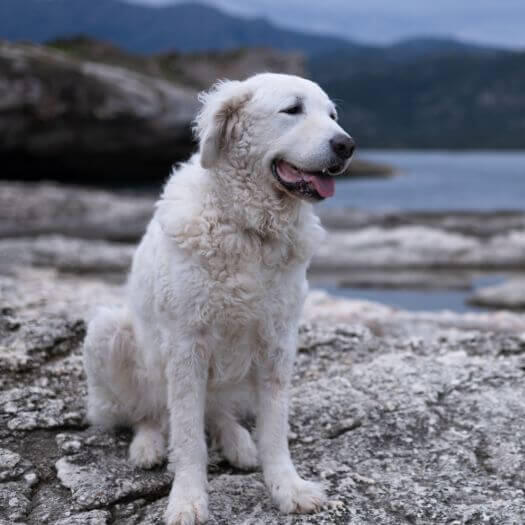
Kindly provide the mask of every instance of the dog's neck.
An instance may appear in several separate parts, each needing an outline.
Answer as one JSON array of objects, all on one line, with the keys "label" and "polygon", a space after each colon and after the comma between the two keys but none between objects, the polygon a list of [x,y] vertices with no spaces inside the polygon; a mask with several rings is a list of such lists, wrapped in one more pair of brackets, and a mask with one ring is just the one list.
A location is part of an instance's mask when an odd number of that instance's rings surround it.
[{"label": "dog's neck", "polygon": [[[195,157],[178,173],[171,177],[156,205],[155,217],[163,232],[183,248],[190,251],[212,254],[211,245],[217,250],[239,250],[248,256],[251,249],[271,247],[270,252],[280,254],[283,261],[288,261],[294,258],[299,261],[307,262],[324,237],[324,232],[311,204],[287,195],[281,195],[261,183],[261,178],[256,179],[257,174],[234,170],[230,173],[201,169]],[[220,239],[226,236],[231,238],[232,234],[235,239],[247,241],[242,249],[239,245],[227,248],[229,244]]]},{"label": "dog's neck", "polygon": [[246,230],[254,233],[263,239],[280,240],[287,241],[290,230],[296,230],[303,215],[313,214],[311,205],[298,199],[277,191],[270,186],[266,187],[256,180],[257,175],[255,167],[250,170],[234,169],[233,167],[224,166],[210,171],[211,185],[211,198],[215,207],[219,210],[224,221],[236,226],[240,230]]}]

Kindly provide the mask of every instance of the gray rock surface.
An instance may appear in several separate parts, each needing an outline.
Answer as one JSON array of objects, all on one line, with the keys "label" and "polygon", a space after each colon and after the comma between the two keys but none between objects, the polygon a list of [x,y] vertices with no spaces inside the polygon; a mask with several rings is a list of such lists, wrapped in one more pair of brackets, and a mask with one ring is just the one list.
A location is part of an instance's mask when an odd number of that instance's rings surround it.
[{"label": "gray rock surface", "polygon": [[[393,270],[405,273],[404,284],[412,282],[412,287],[433,288],[441,284],[450,287],[469,287],[470,278],[464,275],[459,278],[434,271],[439,268],[450,271],[479,269],[483,270],[510,269],[524,270],[525,266],[525,214],[498,215],[492,212],[475,216],[481,226],[475,232],[471,226],[468,233],[462,233],[466,228],[447,226],[446,213],[431,224],[413,225],[409,213],[398,217],[406,217],[399,225],[375,224],[372,216],[370,226],[363,217],[361,222],[350,213],[348,220],[353,225],[346,230],[332,229],[312,262],[312,272],[346,270],[348,275],[341,278],[352,284],[373,284],[381,280],[380,274],[389,275],[387,286],[398,286],[403,278],[399,273],[394,277]],[[54,234],[91,239],[133,242],[140,238],[151,216],[156,196],[133,196],[62,185],[0,182],[0,237],[23,237]],[[99,263],[111,267],[113,258],[116,269],[125,266],[130,253],[129,247],[93,246],[93,255],[79,262],[81,251],[90,251],[89,244],[67,245],[55,238],[56,249],[63,254],[62,260],[66,266],[88,267]],[[47,241],[41,240],[38,248],[20,248],[27,258],[40,265],[54,256],[49,254],[55,247],[44,249]],[[4,254],[16,252],[16,244],[5,244]],[[328,227],[333,224],[323,211],[321,215]],[[419,278],[414,274],[406,273],[407,269],[420,271]],[[95,253],[99,250],[103,261],[98,261]],[[67,252],[78,252],[78,256],[67,256]],[[371,214],[363,213],[365,218]]]},{"label": "gray rock surface", "polygon": [[200,90],[207,89],[219,79],[243,79],[261,72],[277,72],[305,76],[305,57],[298,52],[292,53],[285,53],[269,48],[245,48],[247,49],[217,52],[183,54],[177,53],[165,56],[164,67],[173,73],[183,77],[185,82]]},{"label": "gray rock surface", "polygon": [[132,182],[146,185],[166,179],[172,164],[185,158],[195,149],[190,124],[198,109],[197,93],[221,78],[244,78],[258,71],[274,71],[304,74],[303,59],[299,54],[286,54],[270,50],[257,50],[185,56],[175,53],[158,56],[134,56],[110,45],[79,37],[71,40],[60,40],[49,46],[21,43],[0,42],[0,153],[4,176],[34,180],[46,177],[68,181],[83,181],[88,184],[119,184],[126,187]]},{"label": "gray rock surface", "polygon": [[105,241],[75,239],[56,235],[54,236],[41,236],[33,238],[23,238],[0,240],[0,267],[10,268],[14,265],[41,267],[51,267],[63,272],[84,273],[95,273],[99,275],[106,273],[113,273],[124,274],[130,266],[135,246],[134,244],[118,244]]},{"label": "gray rock surface", "polygon": [[153,211],[154,197],[131,196],[107,191],[89,189],[75,186],[59,185],[48,183],[21,183],[2,181],[0,185],[0,238],[13,237],[24,237],[51,234],[59,234],[79,238],[121,241],[137,241],[143,233]]},{"label": "gray rock surface", "polygon": [[387,212],[360,210],[348,208],[344,209],[324,209],[320,211],[325,226],[334,230],[354,230],[369,226],[375,226],[383,228],[393,228],[418,225],[462,234],[470,236],[485,238],[503,234],[511,230],[525,230],[525,212],[517,210],[513,211],[504,210],[496,211],[433,211],[429,212],[413,211],[393,211]]},{"label": "gray rock surface", "polygon": [[0,132],[4,138],[0,147],[3,153],[15,152],[38,156],[71,153],[105,153],[137,150],[158,151],[166,148],[170,142],[174,150],[178,142],[189,143],[189,124],[197,109],[196,90],[177,85],[159,77],[150,76],[119,66],[81,60],[75,56],[42,46],[1,42],[0,47]]},{"label": "gray rock surface", "polygon": [[472,282],[477,272],[461,269],[446,269],[442,270],[429,268],[417,269],[412,268],[406,269],[402,268],[393,270],[384,268],[374,269],[362,269],[350,267],[340,268],[323,268],[322,264],[314,262],[314,266],[310,269],[310,278],[313,283],[334,282],[341,288],[362,288],[407,289],[432,290],[432,289],[467,290],[472,289]]},{"label": "gray rock surface", "polygon": [[510,312],[505,310],[486,313],[469,313],[460,314],[447,310],[432,312],[407,311],[385,305],[364,300],[350,300],[332,296],[321,290],[313,290],[306,299],[303,315],[304,321],[317,322],[340,323],[364,323],[370,330],[379,335],[394,335],[398,337],[418,338],[439,328],[482,332],[493,331],[501,331],[506,333],[521,334],[525,333],[525,318],[523,314]]},{"label": "gray rock surface", "polygon": [[[522,524],[525,517],[525,314],[507,311],[460,314],[449,312],[409,312],[365,301],[350,301],[312,290],[305,306],[292,392],[290,446],[301,474],[324,480],[330,501],[318,515],[282,517],[271,504],[259,470],[245,474],[229,466],[217,450],[211,449],[209,470],[211,523],[217,525],[314,523],[380,525]],[[163,466],[147,472],[132,468],[126,459],[129,431],[107,432],[86,425],[84,407],[85,381],[80,350],[87,320],[98,305],[121,303],[124,279],[135,241],[142,233],[154,200],[61,186],[0,184],[0,524],[131,525],[161,523],[172,477]],[[355,280],[367,281],[367,273],[355,270],[365,261],[375,268],[376,282],[435,283],[435,272],[428,264],[450,265],[459,276],[443,271],[451,286],[461,286],[467,274],[456,269],[481,262],[494,265],[523,260],[523,232],[518,229],[483,235],[409,224],[394,227],[379,225],[332,232],[314,264],[314,271],[330,271],[343,260]]]},{"label": "gray rock surface", "polygon": [[488,269],[525,269],[525,230],[514,230],[485,239],[423,226],[401,226],[397,228],[389,229],[372,226],[349,232],[331,232],[326,240],[321,246],[312,264],[313,268],[338,269],[346,268],[373,269],[439,268]]},{"label": "gray rock surface", "polygon": [[[290,442],[292,454],[303,476],[323,479],[331,502],[316,516],[281,516],[271,504],[259,471],[244,473],[232,468],[212,449],[209,469],[211,524],[287,524],[291,523],[393,525],[404,524],[522,524],[525,520],[525,315],[498,312],[466,315],[409,313],[370,303],[337,299],[313,291],[306,305],[292,390]],[[65,278],[52,269],[19,268],[1,278],[0,341],[0,523],[97,525],[115,523],[127,525],[160,523],[172,477],[163,466],[148,472],[132,468],[125,458],[130,438],[128,431],[106,432],[85,426],[83,400],[85,389],[80,347],[88,311],[97,304],[121,301],[123,288],[84,275]]]},{"label": "gray rock surface", "polygon": [[521,278],[514,278],[497,285],[484,287],[478,290],[470,296],[468,300],[472,304],[486,307],[516,310],[525,310],[525,279]]}]

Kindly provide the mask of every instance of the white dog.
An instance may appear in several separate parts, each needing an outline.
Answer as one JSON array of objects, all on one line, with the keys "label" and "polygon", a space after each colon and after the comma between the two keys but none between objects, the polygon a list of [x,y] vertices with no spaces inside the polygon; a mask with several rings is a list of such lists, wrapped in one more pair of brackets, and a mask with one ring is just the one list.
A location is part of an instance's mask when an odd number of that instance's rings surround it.
[{"label": "white dog", "polygon": [[[135,433],[129,452],[131,462],[146,469],[165,460],[168,439],[171,465],[176,472],[165,517],[168,525],[204,523],[208,516],[206,427],[233,466],[253,469],[259,461],[273,500],[283,512],[313,512],[323,503],[325,497],[320,484],[303,480],[295,470],[288,448],[288,398],[301,307],[307,291],[306,270],[312,254],[324,234],[311,203],[334,194],[334,176],[346,170],[355,146],[352,139],[337,124],[335,106],[315,82],[288,75],[260,74],[243,81],[222,81],[202,97],[203,107],[194,124],[201,150],[173,173],[156,207],[156,211],[137,250],[129,279],[126,310],[107,309],[98,313],[89,326],[84,353],[88,384],[88,417],[92,423],[106,426],[131,425]],[[251,411],[257,417],[256,445],[240,418]]]}]

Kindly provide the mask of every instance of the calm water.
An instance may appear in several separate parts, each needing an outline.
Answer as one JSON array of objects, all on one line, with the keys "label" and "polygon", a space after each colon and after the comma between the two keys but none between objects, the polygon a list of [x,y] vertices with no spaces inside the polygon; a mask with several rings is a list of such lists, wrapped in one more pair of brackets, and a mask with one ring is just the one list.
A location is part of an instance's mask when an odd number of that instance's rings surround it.
[{"label": "calm water", "polygon": [[[445,152],[383,151],[360,151],[360,158],[388,164],[396,169],[397,175],[390,178],[343,180],[336,183],[336,195],[319,206],[339,208],[346,207],[374,210],[525,210],[525,152]],[[340,288],[326,284],[322,287],[331,293],[345,297],[366,299],[410,310],[443,310],[468,311],[477,309],[466,304],[465,299],[472,292],[457,290],[424,290]],[[502,280],[499,275],[488,280],[473,280],[473,289]]]},{"label": "calm water", "polygon": [[505,280],[505,276],[496,274],[490,276],[478,277],[472,277],[472,290],[452,290],[446,289],[442,290],[434,289],[427,290],[376,288],[366,288],[338,287],[334,285],[315,286],[315,281],[311,288],[321,288],[334,295],[352,299],[362,299],[385,304],[398,308],[415,311],[439,311],[448,310],[457,312],[484,311],[483,308],[468,304],[466,300],[468,296],[478,289],[483,287],[501,283]]},{"label": "calm water", "polygon": [[321,204],[322,207],[351,207],[375,210],[482,210],[525,209],[525,152],[446,152],[382,151],[367,150],[359,152],[359,158],[389,164],[397,170],[398,175],[390,178],[343,180],[337,182],[335,196]]}]

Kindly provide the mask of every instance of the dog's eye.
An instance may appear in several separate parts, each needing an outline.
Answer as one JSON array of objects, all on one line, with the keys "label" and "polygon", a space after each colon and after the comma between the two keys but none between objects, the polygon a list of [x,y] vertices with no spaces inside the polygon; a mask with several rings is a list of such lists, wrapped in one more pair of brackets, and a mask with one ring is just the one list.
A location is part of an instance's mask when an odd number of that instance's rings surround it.
[{"label": "dog's eye", "polygon": [[335,121],[337,120],[337,115],[335,113],[331,113],[330,116],[331,119]]},{"label": "dog's eye", "polygon": [[299,114],[303,112],[303,108],[301,104],[294,104],[294,105],[282,110],[281,109],[281,113],[285,113],[291,115]]}]

